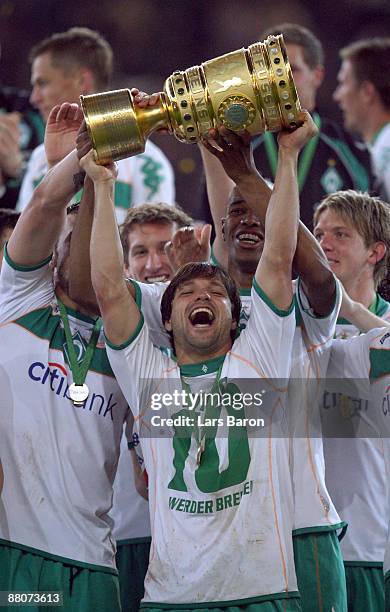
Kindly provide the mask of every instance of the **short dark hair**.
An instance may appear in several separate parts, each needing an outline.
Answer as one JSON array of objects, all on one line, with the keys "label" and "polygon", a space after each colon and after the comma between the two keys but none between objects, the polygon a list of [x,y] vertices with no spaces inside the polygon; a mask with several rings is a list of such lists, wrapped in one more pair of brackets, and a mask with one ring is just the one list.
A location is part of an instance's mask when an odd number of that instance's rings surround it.
[{"label": "short dark hair", "polygon": [[374,280],[376,287],[386,276],[390,260],[390,206],[377,197],[373,197],[366,193],[353,190],[346,190],[336,192],[325,197],[316,209],[314,213],[314,227],[318,222],[321,214],[327,210],[332,210],[342,218],[353,226],[362,238],[366,248],[370,247],[374,242],[383,242],[387,248],[384,257],[374,265]]},{"label": "short dark hair", "polygon": [[88,68],[92,73],[94,77],[96,90],[107,89],[112,74],[113,66],[113,54],[112,49],[108,42],[97,32],[88,28],[82,27],[74,27],[64,32],[56,33],[41,41],[32,48],[29,55],[30,62],[32,62],[39,56],[45,53],[50,53],[53,65],[68,70],[76,66]]},{"label": "short dark hair", "polygon": [[128,256],[129,246],[129,233],[135,224],[140,224],[151,223],[172,224],[176,224],[179,228],[188,226],[193,224],[193,220],[178,206],[174,206],[163,203],[156,203],[150,204],[146,203],[132,208],[128,210],[125,220],[120,227],[120,235],[124,256],[125,265],[129,264]]},{"label": "short dark hair", "polygon": [[284,42],[287,44],[295,44],[302,47],[304,61],[311,69],[315,69],[318,65],[323,65],[324,61],[324,54],[323,47],[319,39],[308,29],[300,25],[286,22],[287,23],[278,24],[269,28],[262,33],[261,37],[265,38],[271,35],[283,34]]},{"label": "short dark hair", "polygon": [[[177,288],[186,281],[196,278],[200,278],[217,279],[221,281],[225,288],[231,303],[232,318],[237,324],[237,329],[239,323],[241,308],[241,301],[237,287],[233,279],[220,267],[208,263],[201,262],[197,263],[190,263],[186,264],[179,269],[173,277],[163,295],[161,303],[161,313],[163,325],[170,320],[172,311],[172,304]],[[236,336],[237,330],[231,330],[231,337],[233,343]],[[169,334],[172,346],[174,348],[173,336],[172,332],[168,332]]]},{"label": "short dark hair", "polygon": [[341,49],[340,56],[343,60],[349,60],[353,65],[354,76],[359,84],[365,81],[371,82],[375,87],[379,95],[384,106],[390,110],[390,38],[381,38],[377,37],[357,41]]}]

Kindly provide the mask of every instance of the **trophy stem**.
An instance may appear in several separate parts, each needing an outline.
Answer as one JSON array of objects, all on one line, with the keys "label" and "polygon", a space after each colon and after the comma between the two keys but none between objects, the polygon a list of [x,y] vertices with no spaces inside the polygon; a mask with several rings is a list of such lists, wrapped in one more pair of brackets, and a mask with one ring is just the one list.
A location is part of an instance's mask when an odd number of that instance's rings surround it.
[{"label": "trophy stem", "polygon": [[164,92],[160,92],[158,102],[152,107],[148,106],[144,108],[135,107],[135,112],[140,130],[146,139],[155,131],[159,129],[166,129],[171,133],[174,131],[171,123],[167,97]]},{"label": "trophy stem", "polygon": [[97,163],[104,164],[114,160],[118,160],[144,152],[146,138],[153,132],[162,128],[173,131],[169,115],[166,95],[161,93],[157,104],[152,107],[141,108],[134,105],[129,89],[124,89],[103,93],[80,97],[88,131],[95,151]]}]

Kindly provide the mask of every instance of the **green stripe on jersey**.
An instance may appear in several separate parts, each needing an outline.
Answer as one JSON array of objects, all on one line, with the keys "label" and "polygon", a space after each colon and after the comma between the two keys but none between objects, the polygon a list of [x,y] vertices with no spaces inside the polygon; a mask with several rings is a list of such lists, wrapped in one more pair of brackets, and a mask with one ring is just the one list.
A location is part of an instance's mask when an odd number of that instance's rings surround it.
[{"label": "green stripe on jersey", "polygon": [[134,342],[138,336],[142,329],[144,324],[144,318],[141,312],[140,314],[140,318],[136,328],[129,338],[126,341],[119,345],[117,345],[109,341],[109,339],[105,336],[106,343],[111,349],[116,350],[122,350]]},{"label": "green stripe on jersey", "polygon": [[369,377],[371,381],[381,378],[390,374],[390,350],[386,349],[370,348],[369,351],[370,368],[370,372]]},{"label": "green stripe on jersey", "polygon": [[209,610],[213,612],[222,609],[228,612],[230,608],[239,609],[243,611],[252,612],[288,612],[301,611],[299,592],[295,591],[291,591],[286,593],[279,593],[230,601],[207,602],[203,602],[180,604],[175,604],[148,602],[141,602],[140,610],[145,610],[150,609],[156,612],[159,610],[190,610],[193,612],[196,610]]},{"label": "green stripe on jersey", "polygon": [[262,289],[257,282],[255,278],[253,280],[253,286],[256,292],[261,298],[277,315],[281,317],[288,316],[293,311],[294,307],[294,300],[293,298],[291,304],[287,310],[281,309],[274,305],[270,298],[266,294]]},{"label": "green stripe on jersey", "polygon": [[119,574],[115,567],[103,566],[84,562],[52,554],[48,552],[18,543],[0,538],[0,546],[12,549],[16,549],[28,553],[42,557],[49,560],[56,561],[64,564],[71,565],[86,569],[107,573],[116,576]]},{"label": "green stripe on jersey", "polygon": [[354,188],[364,192],[369,190],[369,176],[367,171],[365,168],[354,155],[346,144],[342,141],[338,139],[332,138],[321,132],[321,138],[330,148],[334,149],[345,166],[348,170],[351,177],[354,183]]},{"label": "green stripe on jersey", "polygon": [[35,271],[43,267],[49,263],[52,258],[52,254],[39,263],[35,265],[31,266],[25,266],[16,264],[10,257],[8,253],[7,244],[4,247],[4,258],[9,266],[15,270],[23,272]]},{"label": "green stripe on jersey", "polygon": [[[65,361],[69,364],[67,357],[67,352],[63,349],[66,342],[65,333],[61,326],[61,320],[59,315],[54,315],[51,305],[30,312],[16,319],[14,323],[29,331],[39,338],[49,341],[49,347],[63,352]],[[114,375],[108,360],[105,349],[97,347],[94,352],[89,370],[101,374],[114,377]],[[77,312],[77,318],[89,322],[89,318]],[[67,308],[68,313],[72,316],[75,316],[76,312]]]}]

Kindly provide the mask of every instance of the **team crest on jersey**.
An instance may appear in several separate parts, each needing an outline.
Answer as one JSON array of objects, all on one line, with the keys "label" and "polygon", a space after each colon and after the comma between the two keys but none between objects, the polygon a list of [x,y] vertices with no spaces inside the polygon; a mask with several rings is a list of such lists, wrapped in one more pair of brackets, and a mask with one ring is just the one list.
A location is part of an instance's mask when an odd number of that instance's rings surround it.
[{"label": "team crest on jersey", "polygon": [[[78,363],[81,362],[85,354],[86,349],[86,345],[79,331],[75,331],[77,332],[72,336],[73,343],[76,353]],[[63,349],[68,363],[70,363],[68,348],[67,341],[63,345]]]},{"label": "team crest on jersey", "polygon": [[331,166],[325,172],[322,176],[320,181],[323,188],[325,192],[329,194],[342,189],[343,185],[343,181],[341,177],[337,171],[335,167]]},{"label": "team crest on jersey", "polygon": [[244,307],[242,307],[240,312],[239,327],[239,332],[243,331],[246,327],[249,319],[250,313],[245,310]]}]

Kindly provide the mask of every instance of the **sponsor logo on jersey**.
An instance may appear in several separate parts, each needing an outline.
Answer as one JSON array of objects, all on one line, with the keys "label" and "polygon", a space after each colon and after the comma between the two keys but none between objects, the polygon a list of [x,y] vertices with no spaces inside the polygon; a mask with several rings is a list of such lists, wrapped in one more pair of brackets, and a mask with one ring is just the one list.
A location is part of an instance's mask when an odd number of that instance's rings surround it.
[{"label": "sponsor logo on jersey", "polygon": [[383,345],[385,343],[386,339],[390,337],[390,332],[387,332],[380,340],[380,344]]},{"label": "sponsor logo on jersey", "polygon": [[113,408],[118,404],[114,400],[114,394],[112,393],[107,397],[100,394],[94,393],[91,389],[88,397],[80,407],[75,407],[68,393],[69,386],[67,372],[63,364],[52,362],[46,364],[37,360],[28,367],[28,375],[30,379],[36,383],[49,387],[51,392],[64,400],[68,400],[67,405],[71,405],[76,410],[85,410],[103,417],[110,417],[113,422]]}]

